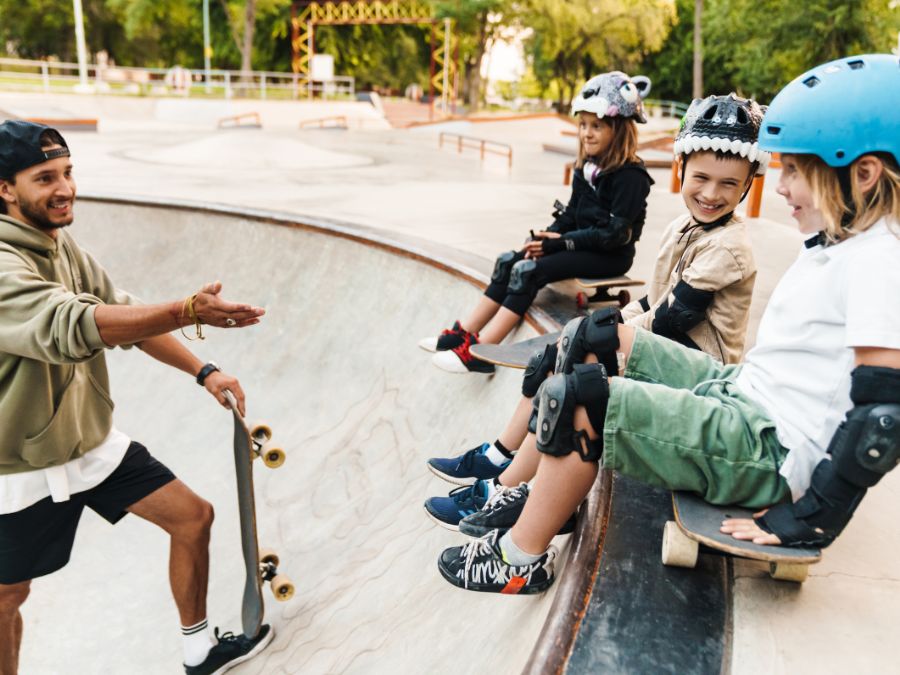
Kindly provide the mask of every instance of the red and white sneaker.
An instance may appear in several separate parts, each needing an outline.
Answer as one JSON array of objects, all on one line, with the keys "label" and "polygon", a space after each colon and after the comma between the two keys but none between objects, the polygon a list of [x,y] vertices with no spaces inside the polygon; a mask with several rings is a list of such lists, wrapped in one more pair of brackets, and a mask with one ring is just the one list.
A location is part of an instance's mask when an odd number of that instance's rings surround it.
[{"label": "red and white sneaker", "polygon": [[445,371],[458,374],[474,373],[491,374],[495,373],[495,366],[474,357],[470,352],[470,346],[478,343],[477,335],[464,331],[464,340],[462,344],[448,351],[442,351],[435,354],[432,358],[432,363]]},{"label": "red and white sneaker", "polygon": [[453,325],[450,329],[444,329],[439,336],[427,337],[419,341],[418,346],[424,350],[432,352],[448,351],[462,344],[465,340],[466,331],[461,326],[459,321],[455,321]]}]

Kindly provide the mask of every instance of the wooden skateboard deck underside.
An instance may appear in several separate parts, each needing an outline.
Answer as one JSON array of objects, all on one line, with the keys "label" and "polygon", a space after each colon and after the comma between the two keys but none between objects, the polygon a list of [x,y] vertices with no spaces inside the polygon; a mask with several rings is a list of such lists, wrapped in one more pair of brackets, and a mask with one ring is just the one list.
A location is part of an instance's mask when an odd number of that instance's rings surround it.
[{"label": "wooden skateboard deck underside", "polygon": [[746,541],[741,541],[719,531],[722,521],[728,518],[753,518],[753,511],[735,506],[719,506],[710,504],[695,495],[685,492],[672,492],[673,506],[676,522],[683,533],[690,538],[708,547],[736,556],[757,560],[779,563],[813,564],[821,560],[821,552],[817,549],[759,545]]},{"label": "wooden skateboard deck underside", "polygon": [[524,369],[532,355],[536,352],[543,350],[545,346],[554,342],[559,338],[559,332],[545,334],[527,340],[505,345],[487,344],[474,344],[470,349],[471,354],[481,360],[496,365],[513,368]]},{"label": "wooden skateboard deck underside", "polygon": [[264,610],[260,572],[253,478],[252,472],[253,457],[249,432],[244,422],[234,409],[234,455],[237,483],[242,549],[246,572],[242,604],[242,628],[244,635],[250,638],[256,637],[262,625]]},{"label": "wooden skateboard deck underside", "polygon": [[576,278],[577,285],[587,288],[603,288],[626,287],[643,285],[645,281],[632,279],[626,276],[599,279],[585,278]]}]

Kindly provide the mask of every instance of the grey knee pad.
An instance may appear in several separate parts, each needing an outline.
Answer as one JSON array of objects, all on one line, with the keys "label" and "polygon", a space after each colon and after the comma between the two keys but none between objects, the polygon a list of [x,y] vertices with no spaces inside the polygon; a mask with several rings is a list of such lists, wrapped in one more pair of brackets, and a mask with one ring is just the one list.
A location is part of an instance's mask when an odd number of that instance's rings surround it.
[{"label": "grey knee pad", "polygon": [[523,377],[522,392],[523,396],[530,398],[535,396],[540,386],[552,371],[557,357],[557,345],[554,343],[545,346],[543,350],[537,352],[530,358]]},{"label": "grey knee pad", "polygon": [[610,374],[618,375],[618,363],[617,350],[619,346],[618,325],[621,321],[621,314],[617,308],[610,307],[598,310],[587,317],[578,317],[568,322],[561,333],[555,373],[571,373],[574,366],[583,362],[588,354],[594,354]]},{"label": "grey knee pad", "polygon": [[[556,374],[546,380],[535,397],[535,405],[537,409],[536,432],[537,448],[542,453],[554,456],[564,456],[576,451],[583,461],[599,461],[603,450],[602,433],[609,393],[607,374],[602,364],[577,364],[571,374]],[[577,405],[584,405],[592,425],[601,437],[594,441],[590,440],[585,432],[574,430],[574,413]]]},{"label": "grey knee pad", "polygon": [[534,286],[536,266],[537,267],[535,260],[529,259],[516,262],[512,267],[508,289],[510,293],[521,294],[529,293],[538,290]]},{"label": "grey knee pad", "polygon": [[492,282],[500,284],[507,284],[509,280],[514,260],[516,255],[516,251],[508,251],[502,253],[497,257],[491,279]]}]

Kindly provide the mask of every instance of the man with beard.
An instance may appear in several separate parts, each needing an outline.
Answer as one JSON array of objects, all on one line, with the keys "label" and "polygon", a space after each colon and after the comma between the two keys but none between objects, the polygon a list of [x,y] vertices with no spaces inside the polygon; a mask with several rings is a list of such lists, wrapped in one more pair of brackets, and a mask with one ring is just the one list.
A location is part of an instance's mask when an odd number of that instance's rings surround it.
[{"label": "man with beard", "polygon": [[171,588],[181,620],[186,673],[220,673],[260,652],[272,639],[272,631],[267,625],[254,641],[241,636],[210,634],[206,616],[209,536],[214,510],[153,457],[114,426],[104,349],[133,345],[163,363],[188,373],[225,407],[227,390],[234,394],[240,412],[244,413],[244,395],[237,379],[220,371],[214,363],[203,364],[169,333],[187,326],[243,327],[258,323],[265,311],[249,305],[228,302],[220,297],[221,283],[208,284],[183,301],[145,305],[115,287],[103,268],[77,245],[65,228],[72,223],[76,190],[68,146],[57,130],[21,120],[0,123],[0,440],[0,675],[16,674],[23,627],[20,609],[29,593],[31,579],[54,572],[68,563],[80,515],[87,506],[113,524],[130,512],[163,528],[171,537],[169,568]]}]

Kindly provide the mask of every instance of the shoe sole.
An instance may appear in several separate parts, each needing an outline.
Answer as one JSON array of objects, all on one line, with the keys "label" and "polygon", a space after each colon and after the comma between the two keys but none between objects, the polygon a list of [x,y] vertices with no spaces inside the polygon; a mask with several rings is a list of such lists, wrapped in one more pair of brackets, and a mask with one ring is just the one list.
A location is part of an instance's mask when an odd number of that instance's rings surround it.
[{"label": "shoe sole", "polygon": [[426,463],[426,465],[433,474],[450,483],[461,486],[470,486],[475,483],[477,479],[473,477],[465,478],[460,478],[454,477],[442,472],[434,467],[430,464]]},{"label": "shoe sole", "polygon": [[213,672],[211,675],[219,675],[256,656],[271,643],[275,633],[274,627],[270,625],[268,633],[251,651],[244,655],[225,664],[219,669]]},{"label": "shoe sole", "polygon": [[[447,571],[438,563],[439,571],[446,580],[453,585],[462,590],[490,593],[502,594],[500,589],[493,585],[476,584],[460,585],[459,580]],[[518,592],[514,594],[503,594],[506,595],[531,595],[545,592],[554,583],[555,576],[542,583],[528,587],[524,587]]]},{"label": "shoe sole", "polygon": [[426,508],[424,510],[429,518],[434,522],[444,528],[458,533],[458,525],[453,525],[444,521],[443,521],[434,515]]}]

